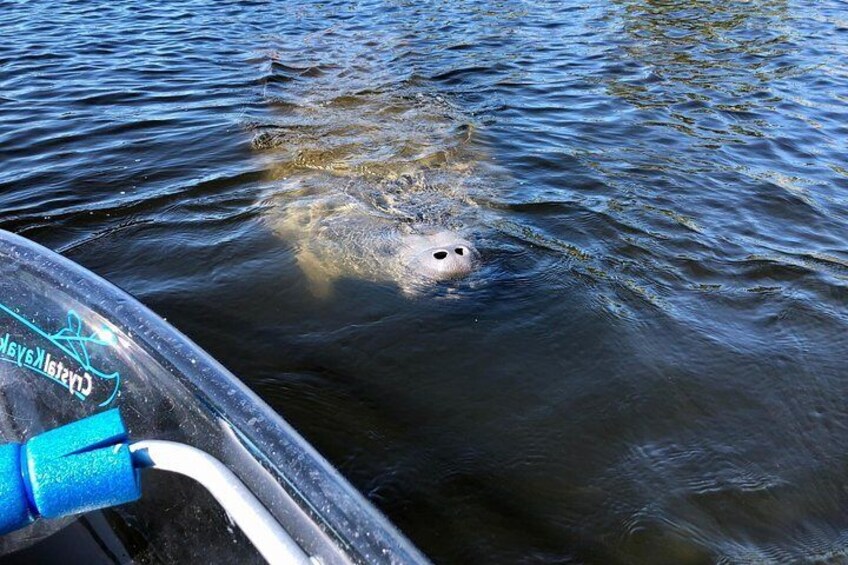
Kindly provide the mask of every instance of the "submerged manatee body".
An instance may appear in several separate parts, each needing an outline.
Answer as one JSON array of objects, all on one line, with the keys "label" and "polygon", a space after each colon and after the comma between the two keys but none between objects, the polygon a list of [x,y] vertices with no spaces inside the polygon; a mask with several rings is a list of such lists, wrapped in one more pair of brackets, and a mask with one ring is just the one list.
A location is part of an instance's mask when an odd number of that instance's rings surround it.
[{"label": "submerged manatee body", "polygon": [[[409,189],[403,181],[392,181],[355,177],[345,178],[329,173],[313,173],[308,175],[297,175],[276,185],[277,192],[268,200],[265,221],[280,237],[294,245],[298,265],[309,280],[313,293],[322,296],[329,294],[333,281],[343,278],[356,278],[374,281],[394,281],[404,292],[413,293],[435,284],[456,282],[473,272],[481,263],[468,220],[476,208],[473,203],[455,200],[436,190],[425,196]],[[399,195],[404,207],[428,209],[427,200],[439,199],[438,206],[429,206],[429,213],[408,214],[384,197],[392,194]],[[449,214],[452,208],[462,214]],[[380,203],[373,201],[374,195],[379,197]]]},{"label": "submerged manatee body", "polygon": [[475,199],[485,188],[483,156],[472,147],[473,124],[443,98],[403,84],[364,89],[360,83],[349,79],[357,74],[341,65],[319,70],[279,65],[277,72],[304,77],[277,96],[267,96],[273,112],[273,122],[254,125],[254,145],[264,162],[270,196],[266,199],[265,224],[295,248],[297,261],[316,295],[328,295],[335,279],[356,278],[374,281],[393,281],[407,293],[438,285],[457,285],[480,265],[480,256],[474,242],[481,221]]}]

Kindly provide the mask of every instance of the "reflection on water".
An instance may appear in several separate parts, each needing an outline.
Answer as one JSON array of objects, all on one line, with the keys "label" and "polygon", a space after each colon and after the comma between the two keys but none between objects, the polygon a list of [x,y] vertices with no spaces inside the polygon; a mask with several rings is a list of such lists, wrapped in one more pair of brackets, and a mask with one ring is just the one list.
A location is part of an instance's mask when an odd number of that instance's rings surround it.
[{"label": "reflection on water", "polygon": [[[786,67],[781,74],[773,59],[791,54],[794,35],[787,23],[787,5],[784,1],[749,2],[702,2],[689,0],[661,2],[616,2],[624,11],[622,30],[627,36],[624,49],[628,60],[619,63],[620,67],[608,76],[611,90],[639,108],[659,107],[690,104],[684,112],[677,113],[682,125],[686,123],[692,110],[742,112],[762,106],[762,97],[771,82],[786,75]],[[637,68],[641,71],[641,76],[630,73]]]},{"label": "reflection on water", "polygon": [[[846,20],[841,3],[668,1],[518,2],[209,3],[199,0],[165,7],[0,2],[0,85],[0,225],[60,250],[132,292],[195,339],[263,395],[437,561],[648,563],[845,561],[848,411],[843,400],[848,258],[846,251]],[[405,296],[399,288],[363,277],[342,277],[330,299],[316,299],[298,263],[297,245],[268,230],[269,199],[295,196],[305,185],[319,195],[351,186],[359,202],[394,221],[445,207],[474,231],[484,264],[479,283],[452,300]]]}]

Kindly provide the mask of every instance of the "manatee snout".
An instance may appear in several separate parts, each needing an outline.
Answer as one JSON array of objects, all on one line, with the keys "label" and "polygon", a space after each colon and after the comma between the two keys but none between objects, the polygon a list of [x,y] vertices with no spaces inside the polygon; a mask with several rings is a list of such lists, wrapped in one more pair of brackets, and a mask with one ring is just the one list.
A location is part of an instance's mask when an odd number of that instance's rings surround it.
[{"label": "manatee snout", "polygon": [[451,232],[440,232],[426,236],[411,236],[406,243],[406,262],[409,269],[429,279],[437,281],[455,279],[466,276],[474,270],[477,257],[477,252],[473,245],[468,241]]},{"label": "manatee snout", "polygon": [[415,266],[418,271],[434,279],[439,280],[459,278],[469,274],[473,268],[473,263],[470,249],[465,245],[457,244],[454,246],[434,248],[429,250],[416,260],[421,263]]}]

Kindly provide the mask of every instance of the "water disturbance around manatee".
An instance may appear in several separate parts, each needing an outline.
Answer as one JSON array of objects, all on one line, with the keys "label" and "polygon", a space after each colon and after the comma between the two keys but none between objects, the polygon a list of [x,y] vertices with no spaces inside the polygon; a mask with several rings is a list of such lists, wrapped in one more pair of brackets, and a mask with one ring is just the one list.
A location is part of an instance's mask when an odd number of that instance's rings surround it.
[{"label": "water disturbance around manatee", "polygon": [[[436,562],[662,563],[848,561],[848,369],[848,198],[848,3],[835,1],[609,0],[598,2],[177,2],[162,6],[140,3],[0,2],[0,225],[59,251],[129,291],[183,331],[254,388]],[[454,223],[473,234],[482,262],[472,280],[411,297],[390,280],[343,275],[325,297],[314,294],[296,256],[303,243],[282,238],[267,225],[275,205],[328,189],[355,196],[367,210],[390,220]]]}]

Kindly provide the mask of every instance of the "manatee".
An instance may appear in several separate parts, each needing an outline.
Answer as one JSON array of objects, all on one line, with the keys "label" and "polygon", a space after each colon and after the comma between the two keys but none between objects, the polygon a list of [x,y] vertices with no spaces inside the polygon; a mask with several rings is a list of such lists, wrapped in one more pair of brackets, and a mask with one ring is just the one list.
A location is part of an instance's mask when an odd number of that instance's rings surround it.
[{"label": "manatee", "polygon": [[298,263],[316,296],[328,296],[336,279],[347,278],[394,282],[407,294],[435,286],[458,286],[481,265],[481,256],[475,243],[480,221],[477,200],[486,185],[483,155],[473,144],[474,124],[443,96],[407,85],[347,90],[344,67],[330,72],[309,72],[286,66],[284,72],[301,77],[298,86],[285,90],[283,98],[269,97],[271,120],[252,124],[253,144],[262,163],[268,194],[264,201],[264,222],[271,230],[293,246]]},{"label": "manatee", "polygon": [[[464,206],[466,215],[474,206],[447,198],[434,202],[444,194],[436,189],[427,197],[405,188],[410,182],[409,177],[399,180],[352,178],[344,180],[333,174],[296,175],[277,187],[278,192],[266,201],[265,223],[278,235],[295,246],[297,263],[309,281],[312,292],[318,296],[328,296],[335,280],[348,277],[374,281],[393,281],[407,294],[413,294],[434,284],[457,282],[474,271],[481,263],[472,233],[456,215],[447,213],[454,207]],[[386,195],[399,196],[402,206],[389,204]],[[404,214],[405,207],[419,210],[417,214]],[[383,206],[365,196],[380,196]]]}]

